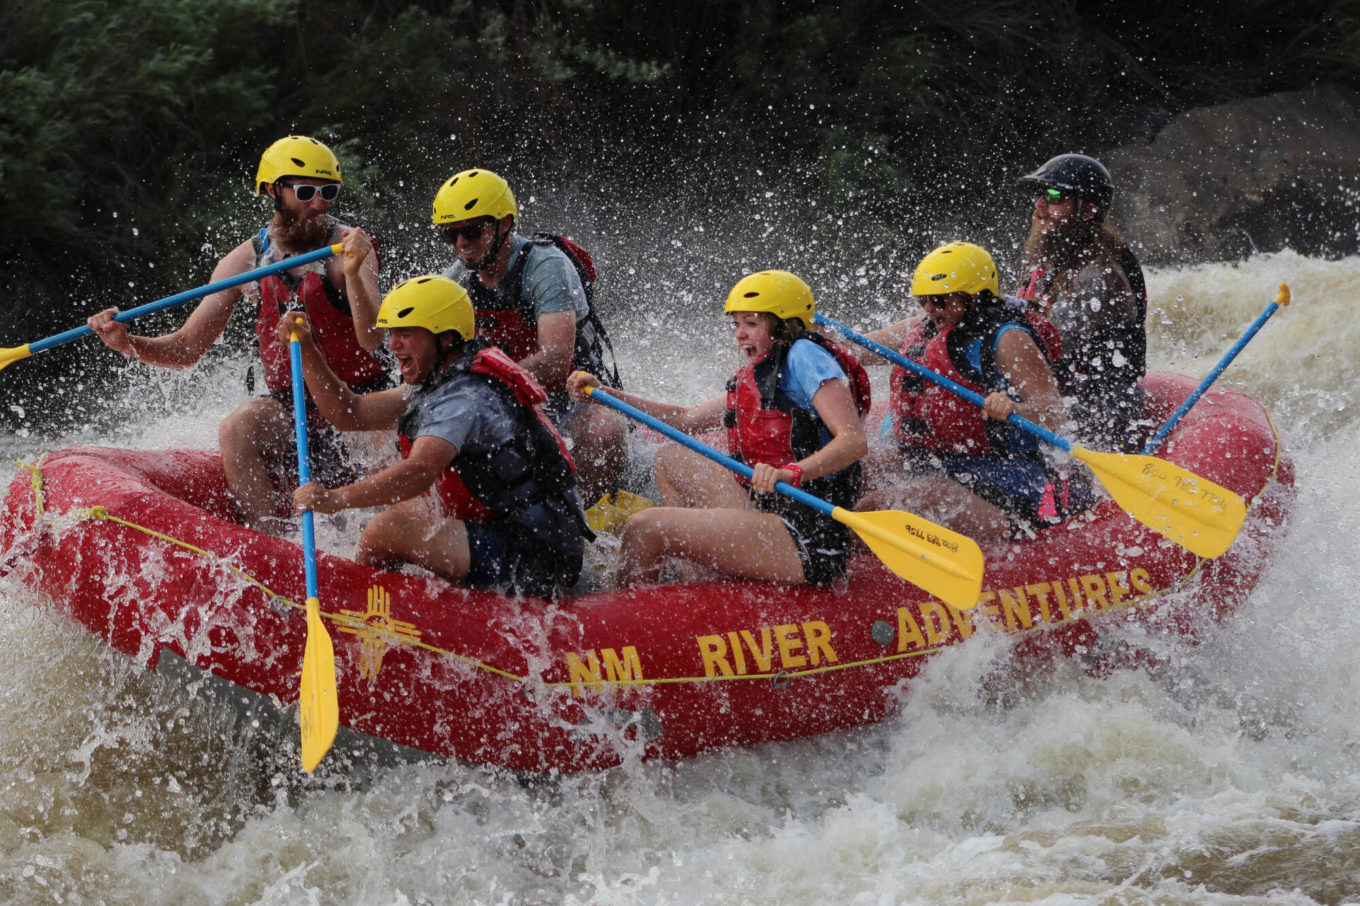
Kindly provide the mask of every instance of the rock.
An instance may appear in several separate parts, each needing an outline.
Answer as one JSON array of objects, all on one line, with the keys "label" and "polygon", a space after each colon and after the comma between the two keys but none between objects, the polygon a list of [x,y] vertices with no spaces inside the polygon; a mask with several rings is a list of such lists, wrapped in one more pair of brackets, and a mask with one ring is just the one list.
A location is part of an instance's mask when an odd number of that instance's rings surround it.
[{"label": "rock", "polygon": [[1305,89],[1187,111],[1168,123],[1149,144],[1125,146],[1101,155],[1116,184],[1113,221],[1149,262],[1180,263],[1241,258],[1255,251],[1275,251],[1287,247],[1305,254],[1337,256],[1360,252],[1360,218],[1356,207],[1360,192],[1360,95],[1336,85]]}]

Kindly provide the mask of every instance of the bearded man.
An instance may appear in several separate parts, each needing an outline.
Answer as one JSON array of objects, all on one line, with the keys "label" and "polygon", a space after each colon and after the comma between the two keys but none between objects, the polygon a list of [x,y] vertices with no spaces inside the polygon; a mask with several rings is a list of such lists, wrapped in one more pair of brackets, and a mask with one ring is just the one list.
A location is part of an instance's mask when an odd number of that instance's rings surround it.
[{"label": "bearded man", "polygon": [[[134,336],[115,318],[118,308],[106,309],[86,321],[104,343],[128,357],[161,367],[186,368],[196,363],[224,331],[238,302],[245,297],[258,304],[255,328],[267,394],[246,400],[223,421],[218,432],[228,488],[243,524],[269,531],[280,531],[279,517],[288,511],[296,464],[289,349],[278,340],[276,325],[285,311],[306,311],[320,347],[333,371],[357,393],[390,387],[389,369],[381,355],[385,336],[375,324],[379,305],[377,256],[365,231],[340,222],[328,213],[342,186],[339,161],[329,148],[314,139],[295,135],[278,140],[263,153],[254,183],[255,194],[273,199],[273,221],[221,258],[212,274],[215,283],[277,261],[338,243],[344,246],[342,254],[206,296],[178,330],[161,336]],[[313,473],[321,480],[345,480],[353,476],[339,438],[308,400]]]},{"label": "bearded man", "polygon": [[1108,219],[1114,188],[1106,168],[1093,158],[1075,153],[1056,156],[1018,182],[1037,190],[1030,231],[1024,247],[1022,270],[1025,276],[1018,294],[1058,327],[1064,352],[1053,368],[1082,442],[1094,448],[1116,451],[1139,450],[1147,427],[1143,419],[1143,395],[1137,381],[1146,373],[1146,291],[1142,270],[1133,252]]}]

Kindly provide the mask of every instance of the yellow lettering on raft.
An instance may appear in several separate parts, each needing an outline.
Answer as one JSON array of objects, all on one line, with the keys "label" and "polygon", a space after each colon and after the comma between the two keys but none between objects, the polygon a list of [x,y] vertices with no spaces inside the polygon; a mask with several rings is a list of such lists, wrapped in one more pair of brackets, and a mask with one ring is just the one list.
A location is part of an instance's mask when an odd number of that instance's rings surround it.
[{"label": "yellow lettering on raft", "polygon": [[979,612],[991,623],[998,624],[1002,617],[1001,610],[996,602],[997,594],[991,591],[985,591],[980,594],[978,602],[974,610]]},{"label": "yellow lettering on raft", "polygon": [[898,622],[897,633],[899,653],[912,649],[920,650],[926,648],[926,640],[916,620],[908,607],[898,607]]},{"label": "yellow lettering on raft", "polygon": [[952,634],[952,622],[947,607],[942,603],[932,599],[921,603],[919,609],[928,645],[932,647],[943,644]]},{"label": "yellow lettering on raft", "polygon": [[744,673],[746,668],[744,652],[738,641],[737,633],[733,632],[729,632],[726,634],[729,641],[729,648],[734,657],[737,672]]},{"label": "yellow lettering on raft", "polygon": [[565,653],[570,683],[573,687],[573,696],[580,697],[582,685],[598,685],[606,682],[617,683],[644,680],[640,658],[634,646],[624,646],[621,654],[611,647],[598,652],[589,649],[583,655],[569,651]]},{"label": "yellow lettering on raft", "polygon": [[757,674],[767,674],[776,670],[793,670],[825,663],[838,663],[838,657],[834,650],[831,630],[824,621],[809,621],[799,624],[787,624],[750,630],[730,631],[722,635],[696,636],[705,677],[749,675],[748,657]]},{"label": "yellow lettering on raft", "polygon": [[[761,673],[766,673],[770,672],[773,660],[773,640],[772,633],[769,627],[765,627],[759,630],[761,639],[758,647],[750,631],[742,630],[740,634],[756,663],[757,671]],[[744,668],[740,674],[745,675]]]},{"label": "yellow lettering on raft", "polygon": [[1148,572],[1140,567],[1127,571],[1088,574],[1009,588],[982,591],[977,605],[972,611],[961,611],[933,599],[897,609],[897,653],[924,650],[946,644],[956,631],[961,639],[967,639],[976,628],[978,616],[1011,632],[1033,629],[1038,622],[1056,625],[1080,617],[1083,613],[1126,606],[1128,599],[1153,592]]},{"label": "yellow lettering on raft", "polygon": [[803,647],[799,626],[793,625],[781,625],[775,628],[775,633],[778,640],[781,667],[785,669],[793,669],[805,666],[807,662],[805,657],[794,653]]},{"label": "yellow lettering on raft", "polygon": [[1132,591],[1127,582],[1128,571],[1106,572],[1106,578],[1110,594],[1111,607],[1117,608]]},{"label": "yellow lettering on raft", "polygon": [[807,645],[809,660],[814,667],[820,664],[824,661],[828,663],[838,663],[838,658],[831,644],[831,631],[825,622],[819,621],[809,621],[801,624]]},{"label": "yellow lettering on raft", "polygon": [[[596,684],[602,681],[600,663],[596,651],[587,651],[584,662],[578,653],[569,651],[565,653],[569,674],[569,682],[574,686],[581,683]],[[573,689],[574,693],[579,695],[579,690]]]},{"label": "yellow lettering on raft", "polygon": [[625,682],[640,681],[644,679],[641,664],[635,646],[624,646],[621,655],[611,648],[602,649],[601,656],[604,664],[606,680],[613,682]]},{"label": "yellow lettering on raft", "polygon": [[1009,631],[1014,631],[1018,629],[1030,629],[1033,625],[1033,618],[1024,587],[1015,587],[1013,597],[1009,590],[1003,589],[998,590],[1001,604],[1001,608],[1005,621],[1005,628]]},{"label": "yellow lettering on raft", "polygon": [[1026,586],[1026,591],[1033,595],[1039,606],[1042,620],[1049,623],[1055,622],[1052,617],[1049,605],[1049,592],[1052,587],[1047,581]]},{"label": "yellow lettering on raft", "polygon": [[1097,574],[1082,576],[1081,580],[1086,603],[1088,609],[1106,609],[1110,606],[1106,597],[1106,586],[1104,578]]},{"label": "yellow lettering on raft", "polygon": [[696,641],[699,647],[705,676],[711,677],[720,675],[725,676],[735,675],[727,657],[728,646],[721,635],[697,636]]}]

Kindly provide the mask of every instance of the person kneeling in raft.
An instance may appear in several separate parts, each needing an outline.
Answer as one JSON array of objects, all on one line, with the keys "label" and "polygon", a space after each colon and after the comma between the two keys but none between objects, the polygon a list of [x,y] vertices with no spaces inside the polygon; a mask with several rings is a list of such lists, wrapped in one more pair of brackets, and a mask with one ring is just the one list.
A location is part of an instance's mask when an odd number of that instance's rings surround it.
[{"label": "person kneeling in raft", "polygon": [[859,509],[909,505],[916,513],[978,540],[1030,537],[1035,529],[1062,522],[1094,499],[1084,470],[1066,475],[1047,461],[1035,437],[1004,421],[1013,413],[1058,433],[1064,428],[1068,416],[1037,328],[1023,313],[1007,307],[998,295],[998,274],[991,255],[976,244],[953,242],[935,249],[919,262],[910,288],[925,316],[909,324],[902,341],[902,355],[986,398],[983,410],[947,389],[897,366],[892,375],[892,434],[911,474],[906,482],[864,496]]},{"label": "person kneeling in raft", "polygon": [[[687,408],[613,390],[607,392],[649,416],[691,435],[727,427],[730,454],[754,468],[749,487],[721,465],[677,445],[667,445],[657,454],[655,478],[663,505],[630,516],[621,539],[621,582],[631,585],[657,582],[664,558],[674,558],[730,576],[791,584],[827,585],[844,575],[851,534],[847,527],[807,506],[774,492],[776,482],[787,482],[844,509],[852,509],[860,493],[861,473],[858,461],[868,449],[861,419],[869,404],[867,375],[851,353],[811,331],[814,306],[812,291],[799,277],[785,271],[771,270],[747,275],[731,289],[723,310],[731,316],[736,344],[748,361],[729,383],[729,393]],[[590,400],[586,390],[601,386],[596,376],[578,370],[567,381],[574,400]]]},{"label": "person kneeling in raft", "polygon": [[[379,505],[387,506],[363,530],[354,559],[367,566],[413,563],[456,583],[544,597],[559,596],[574,584],[580,573],[585,539],[590,536],[575,487],[574,462],[541,407],[546,395],[535,379],[498,349],[475,339],[474,312],[466,290],[445,276],[420,276],[402,283],[384,298],[375,323],[389,330],[388,347],[398,364],[404,387],[357,395],[337,379],[319,353],[304,315],[295,314],[280,325],[280,338],[295,330],[299,340],[305,381],[322,414],[341,431],[398,429],[403,459],[352,484],[330,489],[312,481],[293,492],[296,510],[325,513]],[[438,491],[433,501],[421,496],[430,489]]]}]

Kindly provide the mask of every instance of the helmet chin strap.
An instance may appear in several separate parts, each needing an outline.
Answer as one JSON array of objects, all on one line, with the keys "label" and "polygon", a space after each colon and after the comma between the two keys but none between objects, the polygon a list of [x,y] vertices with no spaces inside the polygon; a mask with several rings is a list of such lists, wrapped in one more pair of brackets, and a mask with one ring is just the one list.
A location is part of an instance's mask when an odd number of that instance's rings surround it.
[{"label": "helmet chin strap", "polygon": [[[455,340],[439,349],[435,362],[428,377],[420,383],[422,390],[428,390],[437,384],[447,363],[456,355],[461,355],[466,349],[468,341],[459,342]],[[439,343],[438,336],[435,343]]]},{"label": "helmet chin strap", "polygon": [[496,238],[491,248],[476,265],[473,269],[479,273],[492,269],[495,265],[502,248],[510,236],[511,230],[507,230],[502,233],[500,229],[500,219],[495,221]]}]

